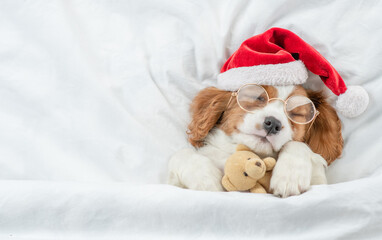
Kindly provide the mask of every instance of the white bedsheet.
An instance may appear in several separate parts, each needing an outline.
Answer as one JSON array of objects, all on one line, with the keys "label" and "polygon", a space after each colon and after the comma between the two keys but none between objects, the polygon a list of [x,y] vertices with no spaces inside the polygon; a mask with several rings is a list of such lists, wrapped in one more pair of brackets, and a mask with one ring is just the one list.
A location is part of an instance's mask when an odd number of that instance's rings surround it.
[{"label": "white bedsheet", "polygon": [[[118,1],[28,1],[2,0],[0,7],[0,239],[137,239],[149,237],[153,239],[220,238],[327,239],[380,239],[382,235],[382,116],[382,56],[382,2],[376,1],[173,1],[168,0]],[[239,193],[217,193],[186,190],[164,185],[168,158],[177,150],[188,145],[185,132],[189,120],[188,105],[198,90],[214,84],[221,65],[246,38],[263,32],[273,26],[286,28],[295,32],[321,52],[336,68],[348,84],[362,84],[370,94],[370,104],[367,112],[358,118],[350,120],[343,118],[345,146],[343,156],[328,168],[329,186],[316,186],[303,195],[282,199],[267,195]]]}]

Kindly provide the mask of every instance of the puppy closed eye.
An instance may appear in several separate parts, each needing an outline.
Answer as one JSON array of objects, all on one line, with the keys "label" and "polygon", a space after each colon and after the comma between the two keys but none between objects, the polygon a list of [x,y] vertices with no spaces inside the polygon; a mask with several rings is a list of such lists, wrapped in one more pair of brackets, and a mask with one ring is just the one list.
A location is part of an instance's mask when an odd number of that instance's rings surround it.
[{"label": "puppy closed eye", "polygon": [[265,100],[266,99],[262,96],[260,96],[256,98],[257,101],[264,102]]},{"label": "puppy closed eye", "polygon": [[305,115],[301,113],[293,113],[293,111],[290,115],[292,116],[290,117],[305,117]]}]

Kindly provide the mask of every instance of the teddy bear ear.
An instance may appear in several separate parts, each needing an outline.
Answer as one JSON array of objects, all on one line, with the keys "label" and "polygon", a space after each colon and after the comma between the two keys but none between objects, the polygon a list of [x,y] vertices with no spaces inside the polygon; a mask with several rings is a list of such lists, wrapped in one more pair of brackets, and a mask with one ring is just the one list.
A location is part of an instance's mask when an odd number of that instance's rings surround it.
[{"label": "teddy bear ear", "polygon": [[237,151],[251,151],[251,149],[245,145],[241,144],[238,144],[236,150]]}]

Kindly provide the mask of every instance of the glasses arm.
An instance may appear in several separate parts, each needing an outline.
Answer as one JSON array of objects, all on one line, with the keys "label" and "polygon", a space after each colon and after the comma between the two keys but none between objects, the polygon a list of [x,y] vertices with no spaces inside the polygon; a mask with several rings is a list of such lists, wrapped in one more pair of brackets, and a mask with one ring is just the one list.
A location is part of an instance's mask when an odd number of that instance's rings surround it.
[{"label": "glasses arm", "polygon": [[226,108],[227,110],[229,106],[234,96],[235,98],[237,96],[237,92],[232,92],[229,100],[226,106]]},{"label": "glasses arm", "polygon": [[320,113],[321,112],[317,111],[314,117],[314,118],[310,124],[309,129],[308,127],[307,133],[308,133],[312,126],[317,117]]}]

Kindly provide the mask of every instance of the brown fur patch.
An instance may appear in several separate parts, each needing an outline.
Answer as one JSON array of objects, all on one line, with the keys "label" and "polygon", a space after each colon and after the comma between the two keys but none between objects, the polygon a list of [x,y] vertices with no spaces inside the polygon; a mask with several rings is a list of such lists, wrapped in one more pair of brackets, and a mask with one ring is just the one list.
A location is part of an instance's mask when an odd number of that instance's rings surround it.
[{"label": "brown fur patch", "polygon": [[276,88],[272,86],[263,85],[262,87],[266,90],[269,96],[269,98],[277,98],[278,96],[278,92]]},{"label": "brown fur patch", "polygon": [[335,110],[326,100],[325,96],[322,93],[304,89],[302,86],[296,86],[295,90],[291,94],[290,96],[299,95],[306,96],[310,98],[314,104],[319,114],[314,121],[308,124],[297,124],[290,121],[294,133],[293,138],[294,141],[301,141],[306,143],[309,145],[313,152],[320,154],[329,164],[341,156],[343,147],[343,140],[341,132],[341,123]]},{"label": "brown fur patch", "polygon": [[296,95],[299,95],[308,97],[307,90],[301,86],[299,84],[297,87],[296,85],[293,91],[288,97]]},{"label": "brown fur patch", "polygon": [[[195,147],[200,147],[204,145],[204,140],[207,135],[212,128],[217,124],[222,114],[225,110],[228,102],[231,96],[231,92],[226,91],[218,89],[213,87],[209,87],[200,91],[196,97],[193,100],[191,104],[190,109],[192,116],[192,120],[188,127],[187,133],[189,138],[189,142]],[[233,98],[230,103],[235,102]]]},{"label": "brown fur patch", "polygon": [[335,160],[341,156],[343,147],[343,140],[341,130],[341,122],[335,110],[326,100],[326,99],[321,92],[307,91],[309,97],[313,102],[316,108],[320,113],[317,117],[312,126],[310,130],[306,133],[305,138],[305,142],[309,145],[313,152],[318,153],[330,164]]},{"label": "brown fur patch", "polygon": [[[309,124],[298,124],[293,122],[288,119],[292,127],[293,133],[293,140],[296,141],[304,141],[304,138],[307,130],[309,126]],[[293,91],[288,97],[299,95],[308,97],[307,91],[301,86],[296,86]]]},{"label": "brown fur patch", "polygon": [[236,98],[233,98],[233,101],[228,108],[223,114],[221,119],[219,122],[218,127],[224,131],[227,135],[231,135],[233,133],[238,131],[237,127],[243,120],[246,113],[243,109],[241,109],[237,103]]}]

